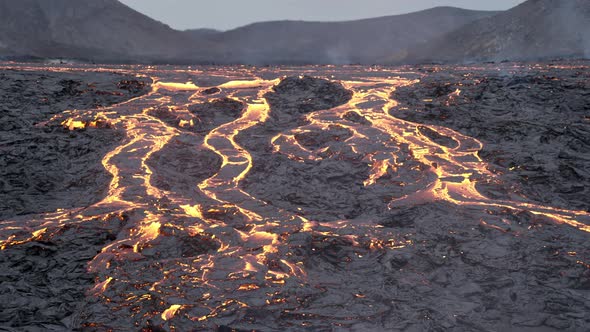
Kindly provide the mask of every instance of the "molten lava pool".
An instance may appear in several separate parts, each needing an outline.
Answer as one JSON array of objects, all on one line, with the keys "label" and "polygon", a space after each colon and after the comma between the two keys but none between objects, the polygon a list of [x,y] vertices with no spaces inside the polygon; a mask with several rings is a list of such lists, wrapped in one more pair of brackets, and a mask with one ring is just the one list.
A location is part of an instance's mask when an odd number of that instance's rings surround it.
[{"label": "molten lava pool", "polygon": [[[5,315],[0,315],[0,326],[65,331],[77,328],[86,331],[303,331],[539,330],[583,330],[590,326],[590,259],[589,244],[590,126],[588,110],[590,89],[587,64],[508,64],[473,67],[204,67],[94,66],[56,67],[4,64],[2,71],[46,73],[52,75],[115,73],[137,78],[119,84],[119,88],[151,81],[143,93],[110,106],[70,108],[34,125],[35,130],[59,133],[66,142],[86,139],[95,159],[79,159],[77,152],[60,159],[96,171],[84,177],[83,192],[54,194],[49,188],[31,201],[37,212],[4,213],[0,219],[0,247]],[[59,203],[83,194],[88,203]],[[0,149],[8,155],[16,150],[4,140]],[[38,144],[53,145],[48,137]]]}]

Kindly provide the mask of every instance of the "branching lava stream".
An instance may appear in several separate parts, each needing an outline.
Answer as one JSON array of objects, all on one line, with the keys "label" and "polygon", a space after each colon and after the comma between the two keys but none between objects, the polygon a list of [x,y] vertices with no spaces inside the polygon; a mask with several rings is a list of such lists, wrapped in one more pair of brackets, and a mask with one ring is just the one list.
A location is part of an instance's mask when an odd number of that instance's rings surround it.
[{"label": "branching lava stream", "polygon": [[[388,317],[410,304],[391,288],[393,271],[404,271],[394,283],[430,287],[426,270],[421,270],[418,258],[399,258],[422,245],[402,223],[424,219],[436,225],[441,218],[455,219],[446,233],[461,232],[454,226],[464,222],[466,231],[521,229],[511,218],[525,212],[532,215],[531,226],[547,224],[571,227],[582,235],[590,231],[590,213],[545,206],[523,197],[510,200],[489,198],[478,190],[478,183],[502,183],[479,155],[484,143],[448,128],[405,121],[395,116],[399,103],[391,97],[397,88],[419,83],[420,74],[390,69],[364,70],[357,68],[319,67],[254,69],[249,67],[192,69],[146,67],[142,68],[72,68],[130,73],[140,72],[155,81],[148,94],[108,108],[68,111],[52,119],[72,131],[105,126],[124,132],[126,138],[102,159],[102,165],[113,176],[106,197],[90,206],[0,222],[0,244],[3,249],[33,241],[48,241],[64,226],[96,220],[121,225],[114,237],[88,264],[88,272],[95,276],[95,285],[87,291],[88,302],[81,308],[80,319],[85,329],[125,331],[131,328],[158,331],[210,330],[226,326],[248,330],[304,330],[403,328],[402,319]],[[327,109],[305,111],[305,105],[323,105],[324,99],[312,89],[346,89],[341,100]],[[309,191],[323,191],[315,181],[324,182],[329,191],[317,193],[319,199],[311,204],[297,199]],[[354,212],[338,211],[339,200],[348,201],[352,195],[360,202]],[[288,75],[302,92],[301,96],[278,89]],[[293,184],[296,195],[287,195],[275,176]],[[316,181],[316,175],[335,171],[341,172]],[[460,89],[449,93],[450,102],[461,95]],[[456,307],[456,316],[466,315],[465,308]],[[398,221],[402,228],[392,226],[383,220]],[[274,174],[266,176],[263,167],[272,167]],[[526,236],[526,227],[511,237]],[[271,99],[281,97],[284,109]],[[310,168],[314,176],[300,178]],[[42,68],[55,72],[66,68]]]}]

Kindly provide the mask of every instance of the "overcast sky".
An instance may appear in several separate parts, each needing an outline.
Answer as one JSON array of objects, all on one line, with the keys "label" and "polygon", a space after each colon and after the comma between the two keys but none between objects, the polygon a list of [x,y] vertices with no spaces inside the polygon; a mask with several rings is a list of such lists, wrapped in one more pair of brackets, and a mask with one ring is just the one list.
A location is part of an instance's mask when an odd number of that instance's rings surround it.
[{"label": "overcast sky", "polygon": [[227,30],[255,22],[286,19],[297,20],[332,21],[347,20],[401,14],[438,6],[452,6],[471,9],[488,10],[505,10],[525,1],[522,0],[378,0],[119,0],[129,6],[149,16],[165,23],[177,29],[208,28]]}]

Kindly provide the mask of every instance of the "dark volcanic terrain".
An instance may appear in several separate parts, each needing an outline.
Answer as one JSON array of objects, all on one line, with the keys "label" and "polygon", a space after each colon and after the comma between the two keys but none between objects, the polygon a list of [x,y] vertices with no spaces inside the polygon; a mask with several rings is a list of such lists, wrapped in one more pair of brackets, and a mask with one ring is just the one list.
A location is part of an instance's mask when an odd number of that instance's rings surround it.
[{"label": "dark volcanic terrain", "polygon": [[[552,206],[590,211],[590,187],[586,185],[590,180],[590,72],[583,66],[564,67],[560,62],[525,71],[507,66],[496,72],[475,72],[470,68],[458,68],[451,72],[436,67],[418,84],[398,89],[391,97],[400,101],[400,108],[392,110],[391,114],[399,118],[419,123],[438,125],[454,129],[464,134],[481,140],[484,146],[479,155],[489,163],[493,171],[503,175],[511,186],[509,196],[496,192],[487,192],[491,197],[514,199],[523,196]],[[568,78],[560,75],[565,69],[569,72]],[[512,150],[521,150],[517,157]]]},{"label": "dark volcanic terrain", "polygon": [[538,64],[508,63],[502,65],[393,67],[329,66],[289,67],[52,67],[6,64],[0,72],[0,84],[4,90],[0,128],[3,169],[0,191],[4,205],[0,214],[0,331],[129,331],[251,331],[587,331],[590,327],[590,201],[590,107],[588,62],[555,62]]},{"label": "dark volcanic terrain", "polygon": [[3,92],[0,101],[2,115],[0,119],[0,148],[2,152],[0,159],[0,219],[19,215],[54,211],[59,208],[67,208],[89,205],[105,194],[110,177],[100,162],[102,158],[122,136],[97,117],[96,122],[100,129],[92,128],[81,131],[69,131],[69,124],[63,124],[58,121],[51,121],[52,117],[70,109],[84,109],[105,107],[140,95],[147,92],[149,80],[139,80],[134,76],[121,76],[110,73],[82,72],[36,72],[1,70],[0,75],[0,88]]},{"label": "dark volcanic terrain", "polygon": [[[3,92],[0,103],[0,220],[22,215],[28,215],[90,205],[99,201],[106,195],[111,176],[101,164],[101,158],[125,137],[100,118],[93,119],[97,127],[72,131],[68,127],[85,125],[52,120],[54,116],[75,108],[83,109],[102,108],[147,93],[151,80],[134,76],[90,71],[28,71],[3,69],[0,73],[0,88]],[[0,277],[0,329],[13,330],[72,330],[80,325],[71,314],[77,311],[86,291],[92,284],[92,276],[86,273],[86,262],[92,258],[112,236],[104,223],[91,222],[82,226],[68,225],[58,230],[64,240],[57,239],[51,242],[37,241],[3,251],[0,255],[1,272]]]}]

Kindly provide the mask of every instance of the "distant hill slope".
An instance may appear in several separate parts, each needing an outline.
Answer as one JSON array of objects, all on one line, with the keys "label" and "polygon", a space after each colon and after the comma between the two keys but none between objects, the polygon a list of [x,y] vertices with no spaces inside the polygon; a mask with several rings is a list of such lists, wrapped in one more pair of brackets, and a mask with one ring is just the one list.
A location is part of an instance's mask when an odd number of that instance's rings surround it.
[{"label": "distant hill slope", "polygon": [[115,0],[0,0],[0,48],[9,49],[13,54],[30,55],[44,57],[73,57],[99,60],[104,59],[131,61],[137,59],[176,59],[182,56],[181,48],[189,43],[190,38],[164,24],[139,13]]},{"label": "distant hill slope", "polygon": [[476,21],[446,35],[440,39],[413,49],[404,62],[442,61],[449,62],[475,61],[523,60],[563,57],[590,57],[590,0],[530,0],[512,9],[494,16]]},{"label": "distant hill slope", "polygon": [[198,39],[202,38],[206,36],[210,36],[215,35],[221,33],[221,31],[213,29],[201,28],[203,29],[191,29],[183,31],[183,33],[192,37],[193,38]]},{"label": "distant hill slope", "polygon": [[497,12],[474,11],[448,7],[439,7],[423,11],[409,14],[346,22],[324,22],[282,21],[257,23],[226,32],[210,35],[205,38],[217,46],[216,60],[223,62],[235,62],[256,64],[267,63],[329,63],[334,64],[357,63],[375,63],[387,60],[404,58],[409,48],[426,41],[439,37],[468,23],[496,14]]},{"label": "distant hill slope", "polygon": [[502,12],[473,11],[449,7],[440,7],[409,14],[345,22],[323,22],[283,21],[257,23],[225,32],[206,29],[177,31],[130,8],[116,0],[0,0],[0,58],[6,56],[52,58],[59,57],[98,61],[127,62],[253,64],[348,64],[352,63],[373,64],[394,64],[439,61],[451,62],[531,59],[557,57],[590,57],[590,0],[530,0],[508,11]]}]

